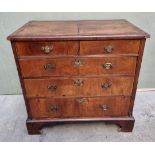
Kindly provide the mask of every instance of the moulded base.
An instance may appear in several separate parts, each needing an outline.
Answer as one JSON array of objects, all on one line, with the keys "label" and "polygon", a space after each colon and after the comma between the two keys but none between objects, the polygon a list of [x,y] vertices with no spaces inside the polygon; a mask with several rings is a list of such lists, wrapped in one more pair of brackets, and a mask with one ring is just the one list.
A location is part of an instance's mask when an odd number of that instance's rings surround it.
[{"label": "moulded base", "polygon": [[113,123],[119,126],[119,131],[124,132],[132,132],[134,125],[135,120],[133,116],[129,117],[116,117],[100,118],[71,118],[55,119],[42,119],[36,120],[32,119],[27,119],[26,123],[28,132],[30,135],[37,134],[41,134],[41,130],[43,127],[55,125],[60,124],[67,123],[84,122],[98,122]]}]

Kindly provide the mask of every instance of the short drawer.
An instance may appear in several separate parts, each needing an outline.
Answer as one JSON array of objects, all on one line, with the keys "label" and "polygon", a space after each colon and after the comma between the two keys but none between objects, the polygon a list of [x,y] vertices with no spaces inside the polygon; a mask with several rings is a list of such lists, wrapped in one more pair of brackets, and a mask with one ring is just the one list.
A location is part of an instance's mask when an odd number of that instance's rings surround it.
[{"label": "short drawer", "polygon": [[139,40],[109,40],[105,41],[81,41],[80,44],[80,54],[83,55],[91,55],[102,54],[100,55],[105,54],[138,54],[140,42]]},{"label": "short drawer", "polygon": [[26,91],[27,98],[28,97],[44,97],[59,96],[57,97],[64,96],[108,96],[119,95],[130,96],[132,91],[134,77],[125,77],[121,76],[123,77],[112,77],[92,78],[58,78],[38,79],[26,79],[24,80]]},{"label": "short drawer", "polygon": [[76,55],[78,53],[78,49],[79,45],[78,42],[74,41],[61,41],[57,42],[18,42],[15,44],[16,50],[17,55],[20,56],[49,56],[66,55]]},{"label": "short drawer", "polygon": [[103,75],[107,74],[114,75],[135,75],[136,57],[101,57],[103,58],[99,57],[96,58],[67,58],[47,59],[27,59],[19,60],[21,71],[23,77],[33,77],[54,76],[74,76],[79,75],[83,76],[96,75]]},{"label": "short drawer", "polygon": [[83,117],[113,117],[128,116],[129,109],[130,103],[130,98],[128,97],[99,97],[89,98],[83,97],[85,98],[73,98],[45,99],[30,99],[28,100],[30,107],[31,113],[33,118],[39,119],[44,118],[64,118]]}]

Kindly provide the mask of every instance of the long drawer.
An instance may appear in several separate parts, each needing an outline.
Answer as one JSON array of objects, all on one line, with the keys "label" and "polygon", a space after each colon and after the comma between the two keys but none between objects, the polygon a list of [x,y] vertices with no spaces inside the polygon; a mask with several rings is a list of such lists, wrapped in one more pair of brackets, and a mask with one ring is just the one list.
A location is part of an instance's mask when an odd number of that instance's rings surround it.
[{"label": "long drawer", "polygon": [[25,77],[33,77],[54,76],[69,76],[74,75],[72,76],[79,75],[88,75],[86,76],[93,75],[103,75],[108,74],[131,75],[135,75],[136,57],[104,57],[84,58],[79,57],[77,58],[67,58],[47,59],[24,59],[19,61],[20,66],[21,68],[22,76]]},{"label": "long drawer", "polygon": [[88,98],[84,97],[86,98],[67,98],[47,99],[29,99],[28,101],[30,106],[32,117],[37,119],[42,118],[60,118],[79,117],[111,117],[128,116],[129,107],[130,105],[130,97],[102,97]]},{"label": "long drawer", "polygon": [[57,78],[37,79],[24,79],[25,89],[26,87],[26,93],[27,97],[39,97],[64,96],[108,96],[119,95],[130,96],[132,91],[134,77],[125,77],[121,76],[119,77],[112,77],[92,78]]}]

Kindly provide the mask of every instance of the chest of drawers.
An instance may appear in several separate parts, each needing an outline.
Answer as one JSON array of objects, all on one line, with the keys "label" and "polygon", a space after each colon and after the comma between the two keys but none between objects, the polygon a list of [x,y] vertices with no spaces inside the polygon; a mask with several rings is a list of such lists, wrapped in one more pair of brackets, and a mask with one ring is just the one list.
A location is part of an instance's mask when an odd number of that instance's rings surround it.
[{"label": "chest of drawers", "polygon": [[150,36],[132,24],[125,20],[103,20],[101,21],[31,21],[26,24],[8,37],[11,42],[23,92],[28,118],[26,122],[29,135],[30,134],[39,134],[42,127],[62,122],[89,121],[100,121],[114,123],[120,127],[120,131],[128,132],[132,131],[134,124],[134,118],[132,114],[139,73],[141,64],[145,40]]}]

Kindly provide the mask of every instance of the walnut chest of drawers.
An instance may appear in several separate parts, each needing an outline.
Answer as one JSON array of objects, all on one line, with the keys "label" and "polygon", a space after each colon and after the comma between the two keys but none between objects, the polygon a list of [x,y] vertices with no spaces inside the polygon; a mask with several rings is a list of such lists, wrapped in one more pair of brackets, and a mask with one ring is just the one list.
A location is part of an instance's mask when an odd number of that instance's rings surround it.
[{"label": "walnut chest of drawers", "polygon": [[31,21],[26,24],[8,37],[11,42],[23,92],[28,116],[26,123],[29,134],[39,134],[42,127],[48,125],[62,122],[89,121],[100,121],[114,123],[120,127],[120,131],[131,132],[134,125],[134,119],[132,115],[133,108],[136,91],[145,41],[150,36],[132,24],[125,20],[103,20],[101,21]]}]

